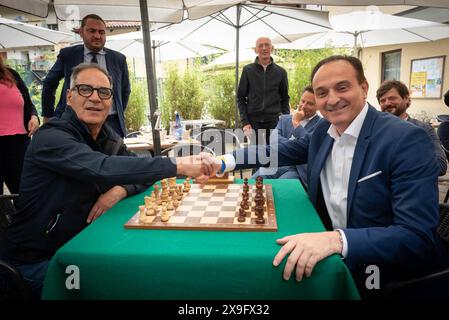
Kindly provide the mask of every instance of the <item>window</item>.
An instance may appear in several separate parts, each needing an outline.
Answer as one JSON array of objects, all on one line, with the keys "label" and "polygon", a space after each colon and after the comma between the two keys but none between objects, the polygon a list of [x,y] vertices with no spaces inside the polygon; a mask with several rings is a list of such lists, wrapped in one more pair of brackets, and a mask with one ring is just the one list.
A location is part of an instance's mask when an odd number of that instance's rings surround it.
[{"label": "window", "polygon": [[382,60],[381,81],[390,80],[400,80],[401,53],[401,49],[382,53]]}]

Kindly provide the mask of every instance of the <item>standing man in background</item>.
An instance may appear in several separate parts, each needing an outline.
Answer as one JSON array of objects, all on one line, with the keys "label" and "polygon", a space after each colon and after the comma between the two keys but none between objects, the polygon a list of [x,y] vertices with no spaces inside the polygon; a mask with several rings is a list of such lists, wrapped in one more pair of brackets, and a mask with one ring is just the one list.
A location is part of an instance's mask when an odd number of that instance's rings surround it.
[{"label": "standing man in background", "polygon": [[245,66],[243,69],[237,93],[238,106],[244,133],[246,136],[250,136],[252,130],[255,130],[255,136],[258,144],[263,143],[262,137],[258,138],[258,131],[262,129],[266,144],[269,144],[270,133],[266,131],[276,127],[280,114],[290,114],[287,72],[273,61],[271,54],[273,47],[270,39],[266,37],[259,37],[256,42],[255,53],[258,55],[254,63]]},{"label": "standing man in background", "polygon": [[[103,19],[97,15],[89,14],[82,19],[81,26],[79,30],[80,37],[83,39],[84,44],[63,48],[60,52],[56,62],[51,69],[44,80],[43,84],[42,99],[42,114],[45,123],[53,116],[60,117],[64,111],[66,106],[66,94],[69,87],[72,69],[79,64],[85,62],[97,63],[111,74],[113,81],[113,104],[108,117],[106,123],[123,138],[126,134],[126,129],[124,116],[129,97],[131,92],[126,57],[120,53],[103,47],[106,41],[106,25]],[[59,101],[55,111],[55,93],[60,81],[64,77],[64,83]]]}]

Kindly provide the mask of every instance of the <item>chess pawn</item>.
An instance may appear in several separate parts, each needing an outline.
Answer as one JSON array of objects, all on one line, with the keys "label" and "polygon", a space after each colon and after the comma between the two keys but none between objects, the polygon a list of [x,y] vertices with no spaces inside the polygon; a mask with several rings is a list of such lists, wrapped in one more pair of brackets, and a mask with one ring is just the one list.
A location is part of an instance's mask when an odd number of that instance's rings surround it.
[{"label": "chess pawn", "polygon": [[171,198],[170,201],[169,199],[167,205],[167,209],[170,213],[171,212],[175,209],[174,208]]},{"label": "chess pawn", "polygon": [[184,181],[183,186],[184,186],[183,191],[185,193],[189,192],[190,190],[190,186],[187,181]]},{"label": "chess pawn", "polygon": [[144,205],[143,205],[139,206],[140,219],[141,218],[145,217],[146,213],[146,209]]},{"label": "chess pawn", "polygon": [[175,197],[173,201],[173,206],[176,210],[178,208],[179,204],[179,202],[176,197]]},{"label": "chess pawn", "polygon": [[263,188],[263,184],[261,182],[257,182],[256,185],[256,189],[258,190],[262,190]]},{"label": "chess pawn", "polygon": [[170,216],[167,211],[167,207],[165,206],[162,207],[161,220],[163,222],[167,222],[169,220]]},{"label": "chess pawn", "polygon": [[162,200],[159,196],[159,198],[157,198],[156,203],[158,206],[162,205]]},{"label": "chess pawn", "polygon": [[151,208],[146,211],[146,215],[148,216],[152,216],[156,215],[156,212],[154,208],[153,207]]},{"label": "chess pawn", "polygon": [[245,222],[246,218],[246,214],[243,208],[239,208],[239,214],[237,220],[239,222]]},{"label": "chess pawn", "polygon": [[244,178],[244,185],[248,185],[248,178]]},{"label": "chess pawn", "polygon": [[144,197],[145,206],[147,209],[151,207],[152,205],[152,201],[151,197],[147,196]]}]

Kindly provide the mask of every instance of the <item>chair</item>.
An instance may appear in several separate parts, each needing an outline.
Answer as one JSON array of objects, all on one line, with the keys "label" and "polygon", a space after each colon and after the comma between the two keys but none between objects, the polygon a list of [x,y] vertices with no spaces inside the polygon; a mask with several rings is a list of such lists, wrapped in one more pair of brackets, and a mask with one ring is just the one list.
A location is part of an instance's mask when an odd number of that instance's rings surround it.
[{"label": "chair", "polygon": [[[421,297],[427,299],[449,299],[449,266],[444,269],[412,279],[404,281],[396,281],[388,284],[385,289],[385,298],[389,299],[394,298],[406,298],[410,297],[415,298]],[[439,207],[440,209],[440,221],[437,230],[437,234],[444,242],[449,253],[449,204],[444,203],[440,203]]]},{"label": "chair", "polygon": [[[0,300],[19,299],[29,300],[31,296],[21,275],[14,266],[4,260],[0,259]],[[4,232],[6,228],[11,222],[12,217],[16,211],[16,206],[18,198],[17,193],[12,195],[0,195],[0,233]]]},{"label": "chair", "polygon": [[135,138],[139,136],[140,134],[141,136],[141,132],[139,131],[133,131],[135,132],[131,132],[126,135],[126,138]]},{"label": "chair", "polygon": [[[221,155],[232,152],[240,148],[241,148],[241,140],[232,130],[228,130],[218,127],[202,127],[199,133],[193,133],[193,138],[199,141],[201,145],[206,146],[212,149],[216,155]],[[243,178],[243,170],[239,170],[240,178]],[[235,177],[236,173],[234,170],[233,174]]]},{"label": "chair", "polygon": [[[443,150],[445,154],[447,159],[449,159],[449,150],[448,150],[443,146],[445,145],[441,145],[441,147]],[[449,187],[446,193],[445,197],[443,201],[445,203],[447,203],[449,198]]]}]

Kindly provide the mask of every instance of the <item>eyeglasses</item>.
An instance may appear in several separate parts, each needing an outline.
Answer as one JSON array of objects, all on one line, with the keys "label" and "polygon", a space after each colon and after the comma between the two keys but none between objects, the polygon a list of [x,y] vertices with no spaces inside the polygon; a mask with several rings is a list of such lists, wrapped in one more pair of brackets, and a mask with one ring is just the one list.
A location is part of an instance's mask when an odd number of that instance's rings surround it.
[{"label": "eyeglasses", "polygon": [[75,85],[75,87],[71,89],[73,90],[77,90],[78,94],[82,96],[87,98],[91,96],[96,89],[98,95],[100,99],[105,100],[109,99],[112,97],[113,93],[112,89],[104,87],[96,88],[86,84],[77,84],[79,85]]}]

